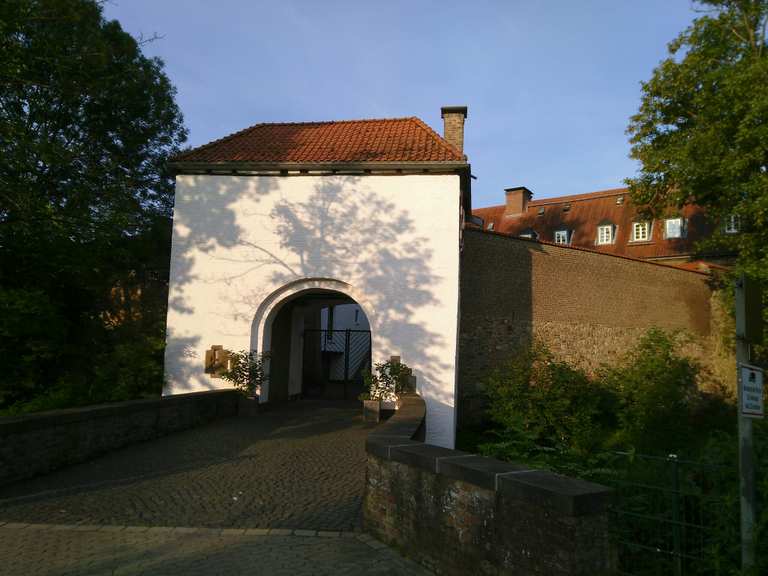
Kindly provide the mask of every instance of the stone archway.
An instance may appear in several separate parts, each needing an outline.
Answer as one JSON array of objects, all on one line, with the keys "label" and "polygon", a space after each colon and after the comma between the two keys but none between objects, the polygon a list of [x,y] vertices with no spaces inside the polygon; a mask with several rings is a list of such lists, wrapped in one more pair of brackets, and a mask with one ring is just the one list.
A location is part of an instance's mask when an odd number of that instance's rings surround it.
[{"label": "stone archway", "polygon": [[[373,308],[366,296],[349,284],[338,280],[325,278],[306,278],[289,283],[270,294],[258,307],[252,324],[251,337],[251,349],[270,354],[289,348],[290,357],[274,357],[265,362],[265,370],[269,376],[261,392],[261,402],[268,402],[274,399],[281,399],[301,391],[303,372],[303,361],[301,357],[303,328],[292,325],[286,329],[286,324],[292,321],[284,317],[288,305],[297,304],[307,296],[341,295],[350,302],[358,305],[365,316],[372,336],[376,329],[376,316]],[[286,380],[285,390],[277,380]],[[274,376],[276,382],[270,386]],[[291,334],[284,334],[287,329]]]}]

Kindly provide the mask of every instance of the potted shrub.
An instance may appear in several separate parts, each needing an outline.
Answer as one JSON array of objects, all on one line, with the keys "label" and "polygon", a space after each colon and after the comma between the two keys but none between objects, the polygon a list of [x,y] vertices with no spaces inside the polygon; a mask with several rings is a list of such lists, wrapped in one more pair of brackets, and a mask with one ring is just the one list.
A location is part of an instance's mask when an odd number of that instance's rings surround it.
[{"label": "potted shrub", "polygon": [[395,356],[388,361],[375,364],[374,371],[364,374],[364,384],[368,391],[358,396],[363,402],[364,422],[379,422],[382,410],[397,410],[400,395],[410,388],[412,370]]},{"label": "potted shrub", "polygon": [[261,387],[267,379],[264,369],[264,361],[267,355],[247,350],[243,350],[229,354],[229,364],[226,371],[221,374],[222,378],[232,383],[241,394],[238,407],[238,415],[248,416],[252,415],[257,411]]}]

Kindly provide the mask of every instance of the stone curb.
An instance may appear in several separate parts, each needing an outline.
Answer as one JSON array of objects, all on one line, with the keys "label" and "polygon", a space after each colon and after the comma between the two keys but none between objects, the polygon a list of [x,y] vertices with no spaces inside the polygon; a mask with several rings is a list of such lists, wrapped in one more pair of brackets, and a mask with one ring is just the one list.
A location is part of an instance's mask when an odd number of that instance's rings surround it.
[{"label": "stone curb", "polygon": [[388,547],[369,535],[356,529],[352,531],[340,531],[280,528],[217,528],[195,527],[99,525],[77,524],[20,523],[0,521],[0,531],[11,530],[16,531],[21,530],[38,531],[105,532],[143,533],[147,535],[191,535],[229,537],[237,536],[250,537],[259,537],[272,536],[331,539],[342,538],[353,538],[377,550]]}]

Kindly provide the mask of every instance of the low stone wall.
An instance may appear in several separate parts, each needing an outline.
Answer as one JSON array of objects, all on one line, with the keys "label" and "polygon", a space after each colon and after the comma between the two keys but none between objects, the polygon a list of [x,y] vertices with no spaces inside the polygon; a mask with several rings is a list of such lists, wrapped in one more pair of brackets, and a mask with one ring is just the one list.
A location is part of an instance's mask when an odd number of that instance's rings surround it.
[{"label": "low stone wall", "polygon": [[54,411],[0,419],[0,486],[48,472],[57,468],[84,461],[111,450],[203,424],[218,418],[236,415],[238,410],[238,395],[233,389],[171,396],[158,399],[133,401]]},{"label": "low stone wall", "polygon": [[491,574],[601,575],[610,573],[614,565],[614,555],[609,543],[606,510],[611,491],[603,486],[463,452],[425,444],[415,439],[425,416],[424,402],[416,395],[405,398],[401,410],[371,433],[367,440],[367,472],[364,508],[364,528],[374,536],[439,573],[448,575]]}]

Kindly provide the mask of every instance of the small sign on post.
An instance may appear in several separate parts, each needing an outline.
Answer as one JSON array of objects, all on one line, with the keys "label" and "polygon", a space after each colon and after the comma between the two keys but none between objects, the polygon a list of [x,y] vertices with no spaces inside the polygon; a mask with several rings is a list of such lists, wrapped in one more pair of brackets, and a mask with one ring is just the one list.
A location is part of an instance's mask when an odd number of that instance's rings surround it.
[{"label": "small sign on post", "polygon": [[764,418],[764,413],[763,370],[758,367],[742,363],[739,363],[739,380],[741,404],[740,409],[743,416],[753,418]]}]

